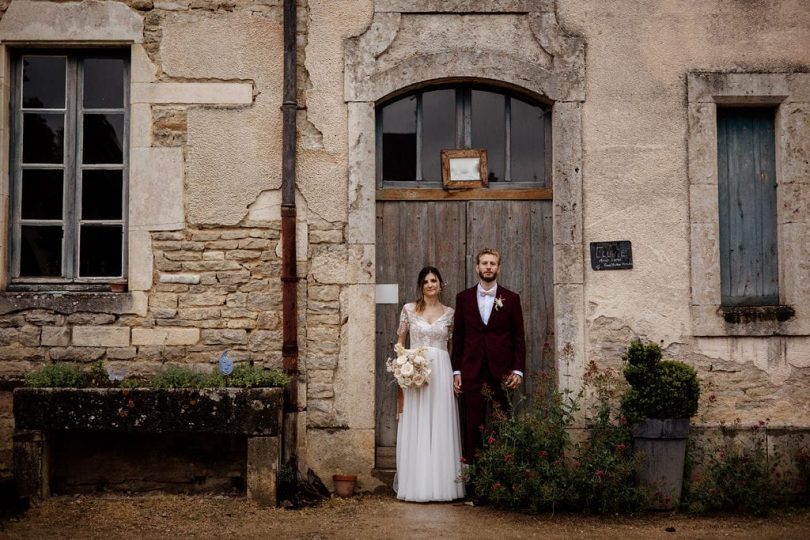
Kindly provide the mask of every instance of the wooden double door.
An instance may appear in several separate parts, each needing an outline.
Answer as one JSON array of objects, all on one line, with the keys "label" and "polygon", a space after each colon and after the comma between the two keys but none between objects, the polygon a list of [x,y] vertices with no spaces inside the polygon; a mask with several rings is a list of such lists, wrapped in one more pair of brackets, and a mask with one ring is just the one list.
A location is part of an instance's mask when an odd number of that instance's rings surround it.
[{"label": "wooden double door", "polygon": [[378,201],[376,219],[376,268],[377,284],[398,284],[398,303],[378,303],[376,309],[376,437],[378,468],[393,468],[396,439],[396,388],[391,375],[385,371],[385,359],[392,356],[402,304],[416,300],[418,291],[416,281],[419,270],[426,265],[437,266],[445,282],[441,300],[454,308],[456,293],[477,283],[475,254],[483,247],[492,247],[502,253],[502,269],[497,283],[520,294],[524,314],[527,345],[527,376],[523,391],[532,396],[535,389],[533,374],[554,367],[550,346],[553,342],[552,200],[511,201],[507,200],[475,200],[470,201]]}]

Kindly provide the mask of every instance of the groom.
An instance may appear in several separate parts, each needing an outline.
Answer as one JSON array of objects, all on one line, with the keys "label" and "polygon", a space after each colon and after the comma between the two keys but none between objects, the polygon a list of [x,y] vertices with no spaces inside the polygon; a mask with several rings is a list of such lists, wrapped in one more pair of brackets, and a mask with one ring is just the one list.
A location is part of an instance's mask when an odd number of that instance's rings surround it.
[{"label": "groom", "polygon": [[475,286],[459,293],[456,298],[451,359],[454,372],[454,389],[457,395],[463,392],[466,416],[463,447],[463,455],[468,464],[474,460],[476,451],[482,447],[481,427],[484,423],[487,401],[481,390],[486,386],[491,390],[495,401],[505,410],[507,406],[504,388],[515,389],[521,384],[525,367],[525,345],[523,319],[519,295],[498,285],[496,280],[500,269],[500,253],[492,249],[483,249],[477,254],[476,267],[480,282]]}]

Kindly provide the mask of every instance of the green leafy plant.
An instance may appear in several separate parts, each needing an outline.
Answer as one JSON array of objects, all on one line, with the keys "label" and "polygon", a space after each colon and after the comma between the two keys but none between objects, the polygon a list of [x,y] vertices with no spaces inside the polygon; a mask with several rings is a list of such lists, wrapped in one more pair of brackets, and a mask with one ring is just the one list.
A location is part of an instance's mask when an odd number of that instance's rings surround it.
[{"label": "green leafy plant", "polygon": [[168,365],[156,372],[151,378],[127,377],[120,380],[111,380],[111,375],[100,360],[93,364],[88,371],[76,364],[63,362],[46,365],[26,376],[25,385],[31,387],[111,387],[130,388],[145,387],[161,389],[182,388],[213,388],[232,387],[243,388],[266,387],[284,387],[290,382],[290,377],[276,369],[264,369],[249,363],[237,364],[230,375],[225,376],[217,372],[207,373],[189,366],[177,365]]},{"label": "green leafy plant", "polygon": [[90,377],[78,364],[63,362],[58,362],[46,365],[26,375],[25,380],[25,386],[32,387],[77,388],[86,387],[90,381]]},{"label": "green leafy plant", "polygon": [[798,491],[797,496],[800,502],[806,506],[810,504],[810,448],[802,447],[795,452],[794,459],[798,475]]},{"label": "green leafy plant", "polygon": [[606,394],[600,393],[598,410],[585,441],[573,443],[569,435],[577,410],[577,400],[553,389],[553,377],[545,373],[541,377],[535,399],[515,412],[514,406],[509,413],[496,410],[492,427],[484,433],[484,447],[464,476],[473,487],[477,500],[501,507],[535,512],[560,510],[598,512],[631,512],[642,507],[645,499],[644,493],[635,485],[634,474],[637,461],[630,448],[630,436],[627,426],[622,424],[610,405]]},{"label": "green leafy plant", "polygon": [[662,349],[656,344],[633,340],[623,358],[627,364],[624,369],[623,374],[630,386],[623,395],[621,401],[621,410],[632,422],[647,418],[661,419],[666,418],[690,418],[697,412],[700,390],[696,372],[692,367],[680,361],[662,360]]},{"label": "green leafy plant", "polygon": [[617,418],[606,401],[601,400],[595,420],[589,431],[588,439],[576,446],[577,458],[572,469],[573,481],[578,498],[578,507],[585,511],[601,513],[625,513],[640,510],[647,503],[647,493],[637,486],[635,478],[639,457],[633,453],[631,432],[625,421],[621,417]]},{"label": "green leafy plant", "polygon": [[692,445],[689,454],[689,461],[702,463],[699,474],[687,475],[682,503],[690,513],[700,514],[723,511],[749,513],[760,516],[768,514],[784,497],[783,490],[774,480],[763,437],[754,437],[752,444],[743,444],[732,437],[719,444],[704,446]]},{"label": "green leafy plant", "polygon": [[232,373],[224,379],[227,386],[246,388],[261,387],[285,387],[290,381],[290,377],[278,370],[267,370],[249,363],[242,363],[235,366]]},{"label": "green leafy plant", "polygon": [[208,378],[206,374],[187,366],[169,365],[158,370],[152,378],[149,386],[160,389],[183,388],[202,388],[206,386],[206,382]]}]

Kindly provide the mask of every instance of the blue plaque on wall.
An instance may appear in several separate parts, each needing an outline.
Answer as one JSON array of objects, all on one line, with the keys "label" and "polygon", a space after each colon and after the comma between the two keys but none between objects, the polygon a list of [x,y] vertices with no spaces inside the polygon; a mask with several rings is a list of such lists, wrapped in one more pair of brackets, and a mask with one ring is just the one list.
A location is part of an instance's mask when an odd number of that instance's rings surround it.
[{"label": "blue plaque on wall", "polygon": [[219,359],[218,369],[221,375],[227,376],[231,374],[233,370],[233,362],[227,352],[223,352]]}]

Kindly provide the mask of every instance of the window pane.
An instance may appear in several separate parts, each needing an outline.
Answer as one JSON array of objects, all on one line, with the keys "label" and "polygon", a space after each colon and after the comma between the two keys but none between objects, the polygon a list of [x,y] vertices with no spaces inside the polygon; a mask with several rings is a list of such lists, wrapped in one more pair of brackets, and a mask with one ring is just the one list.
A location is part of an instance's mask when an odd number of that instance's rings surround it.
[{"label": "window pane", "polygon": [[511,180],[540,182],[544,181],[544,112],[539,106],[531,105],[516,98],[511,98]]},{"label": "window pane", "polygon": [[20,277],[57,277],[61,275],[62,249],[62,226],[30,226],[22,225],[21,230],[20,263]]},{"label": "window pane", "polygon": [[61,220],[63,216],[63,170],[37,170],[27,169],[22,171],[21,213],[22,219],[52,219]]},{"label": "window pane", "polygon": [[82,219],[89,220],[100,220],[104,219],[117,220],[122,218],[122,170],[84,170],[82,174]]},{"label": "window pane", "polygon": [[415,180],[416,176],[416,97],[408,97],[383,107],[382,111],[383,135],[383,180]]},{"label": "window pane", "polygon": [[117,277],[122,275],[122,226],[118,225],[110,226],[88,225],[82,225],[80,235],[80,267],[79,272],[81,277]]},{"label": "window pane", "polygon": [[124,74],[125,60],[118,58],[89,58],[84,60],[84,108],[122,108],[124,104]]},{"label": "window pane", "polygon": [[84,114],[83,164],[119,164],[123,162],[123,148],[124,114]]},{"label": "window pane", "polygon": [[24,56],[23,61],[23,74],[22,107],[27,108],[54,108],[61,109],[65,108],[66,57],[34,56]]},{"label": "window pane", "polygon": [[450,89],[425,92],[422,99],[422,176],[424,180],[441,181],[441,150],[455,148],[455,117],[456,105],[455,90]]},{"label": "window pane", "polygon": [[505,152],[505,97],[501,94],[472,90],[472,148],[486,148],[489,172],[489,182],[503,180],[504,176]]},{"label": "window pane", "polygon": [[31,164],[42,163],[63,163],[64,132],[64,115],[60,113],[52,114],[27,113],[23,114],[23,163]]}]

